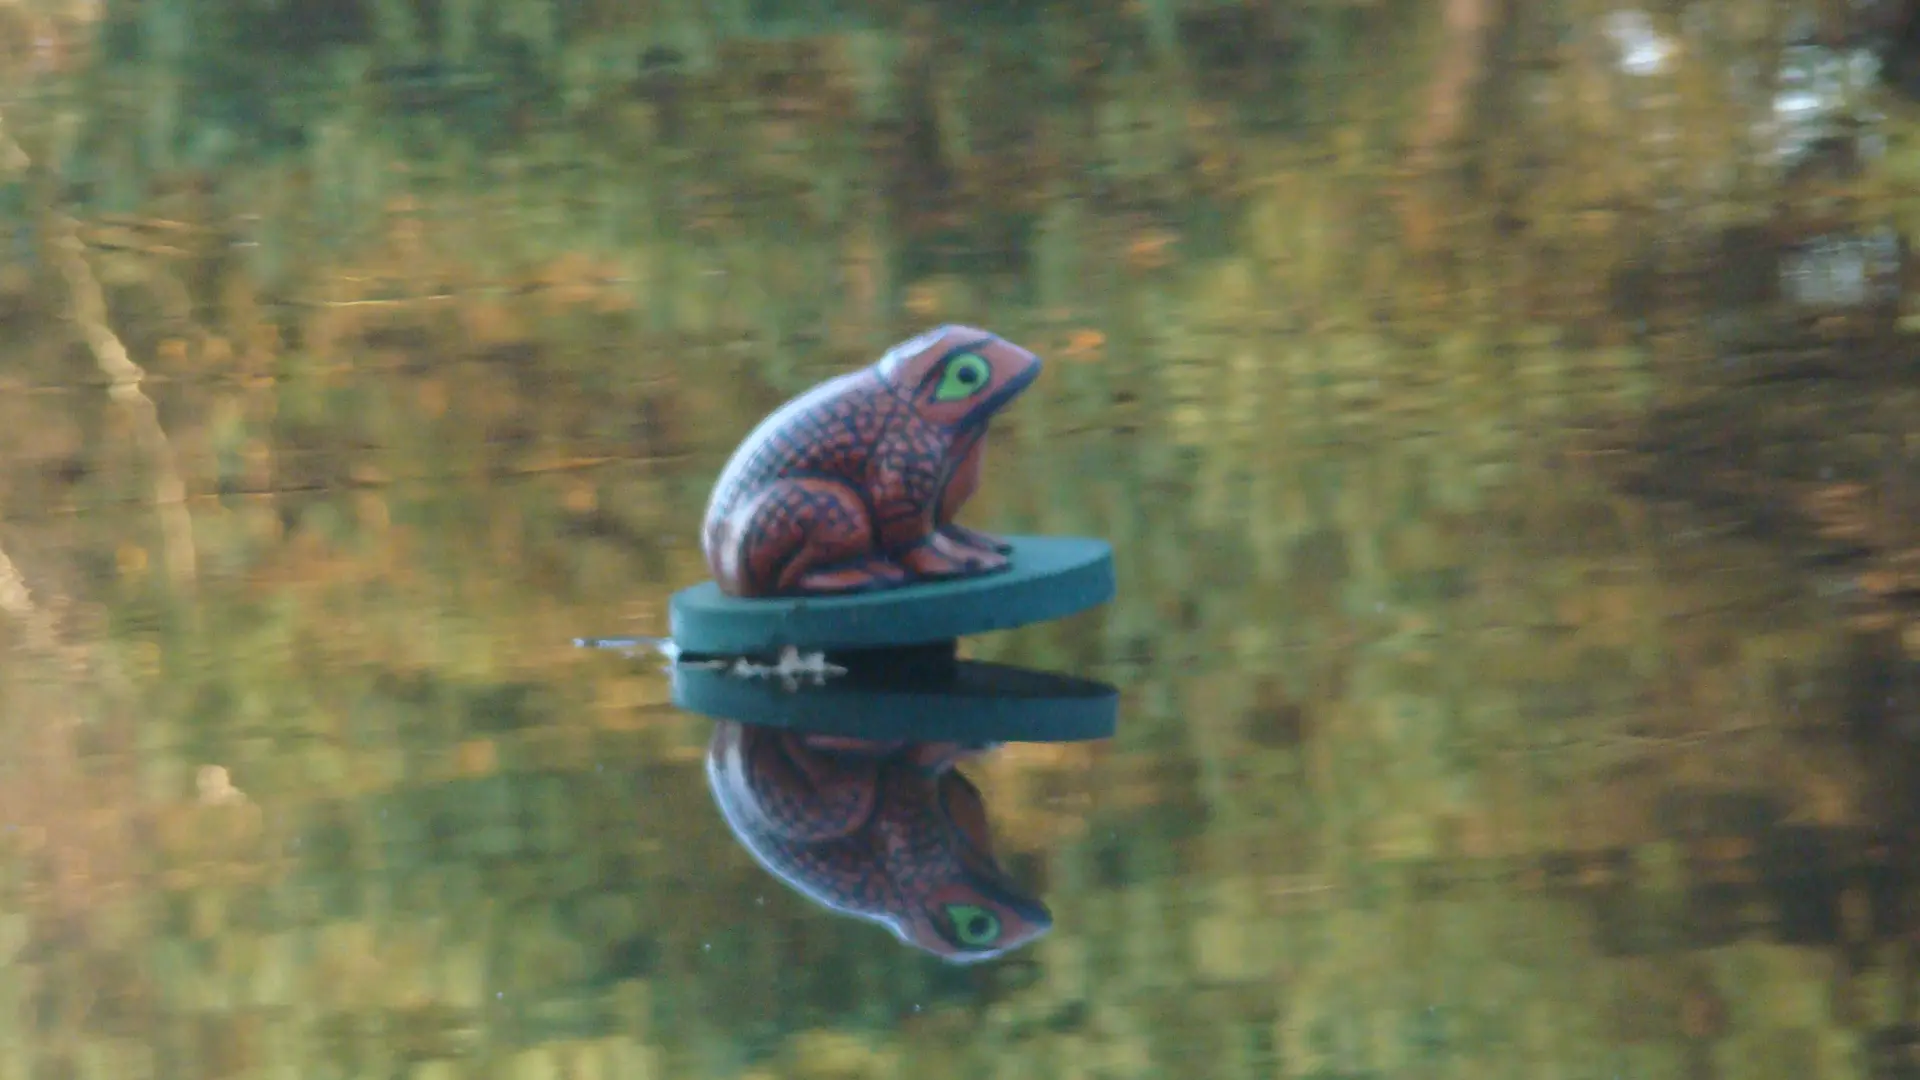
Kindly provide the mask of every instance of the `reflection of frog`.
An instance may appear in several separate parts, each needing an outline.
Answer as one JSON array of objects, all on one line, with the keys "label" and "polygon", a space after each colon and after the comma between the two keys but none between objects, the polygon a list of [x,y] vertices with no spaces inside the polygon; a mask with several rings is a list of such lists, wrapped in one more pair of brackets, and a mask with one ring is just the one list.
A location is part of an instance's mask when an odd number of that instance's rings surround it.
[{"label": "reflection of frog", "polygon": [[952,744],[881,743],[809,735],[718,720],[706,761],[714,798],[735,835],[766,869],[808,898],[832,910],[887,925],[902,941],[953,962],[971,963],[997,956],[1042,936],[1051,928],[1051,914],[1041,901],[1021,891],[993,858],[984,805],[977,789],[952,764],[977,750]]},{"label": "reflection of frog", "polygon": [[795,398],[762,421],[737,448],[716,484],[706,513],[702,544],[711,571],[723,591],[736,596],[850,592],[1001,570],[1008,566],[1006,543],[952,522],[979,482],[983,441],[990,418],[1035,380],[1043,364],[1037,356],[988,332],[964,326],[944,326],[899,344],[867,368],[834,378]]}]

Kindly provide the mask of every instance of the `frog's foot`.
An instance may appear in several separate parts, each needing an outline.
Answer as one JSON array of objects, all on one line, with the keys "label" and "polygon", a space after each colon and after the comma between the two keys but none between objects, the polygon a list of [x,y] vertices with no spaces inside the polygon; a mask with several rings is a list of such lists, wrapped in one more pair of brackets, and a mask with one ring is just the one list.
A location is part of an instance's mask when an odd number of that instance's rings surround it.
[{"label": "frog's foot", "polygon": [[937,531],[964,547],[990,551],[1004,555],[1013,551],[1013,545],[1001,537],[954,523],[949,523],[939,527]]},{"label": "frog's foot", "polygon": [[868,739],[851,736],[842,736],[807,734],[799,737],[803,744],[811,748],[828,752],[870,757],[887,757],[914,744],[903,739],[881,740]]},{"label": "frog's foot", "polygon": [[938,773],[946,771],[963,761],[983,755],[999,747],[999,743],[928,742],[912,744],[910,757],[917,766],[930,773]]},{"label": "frog's foot", "polygon": [[909,574],[900,565],[879,556],[871,556],[848,563],[816,568],[798,577],[795,582],[795,591],[810,594],[836,594],[860,592],[896,587],[909,582]]},{"label": "frog's foot", "polygon": [[925,579],[944,579],[979,575],[1005,569],[1010,563],[1006,556],[990,549],[965,546],[936,531],[924,540],[900,553],[899,563],[917,577]]}]

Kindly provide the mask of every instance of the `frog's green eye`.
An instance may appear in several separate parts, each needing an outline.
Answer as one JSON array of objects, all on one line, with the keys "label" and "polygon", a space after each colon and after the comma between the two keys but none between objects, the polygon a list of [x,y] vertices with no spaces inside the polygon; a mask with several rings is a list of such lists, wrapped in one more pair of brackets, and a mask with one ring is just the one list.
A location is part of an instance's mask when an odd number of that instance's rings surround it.
[{"label": "frog's green eye", "polygon": [[988,947],[998,940],[1002,932],[1000,920],[991,912],[976,906],[964,904],[949,904],[944,907],[954,929],[956,938],[960,944],[970,947]]},{"label": "frog's green eye", "polygon": [[942,378],[934,396],[936,403],[960,400],[980,392],[989,384],[991,377],[991,368],[988,361],[977,353],[963,352],[955,355],[946,362]]}]

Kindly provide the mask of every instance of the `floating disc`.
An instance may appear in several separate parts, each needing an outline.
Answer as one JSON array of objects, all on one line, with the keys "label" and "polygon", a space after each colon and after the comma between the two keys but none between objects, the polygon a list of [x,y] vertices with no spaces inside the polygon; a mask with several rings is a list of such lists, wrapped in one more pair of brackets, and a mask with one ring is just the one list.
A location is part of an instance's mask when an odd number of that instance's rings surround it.
[{"label": "floating disc", "polygon": [[972,744],[1003,742],[1061,742],[1103,739],[1114,734],[1118,712],[1118,690],[1105,683],[996,663],[955,660],[942,675],[878,665],[858,667],[816,685],[802,680],[790,686],[777,677],[742,677],[723,670],[676,665],[672,672],[672,700],[677,707],[710,717],[810,733],[885,740],[950,741]]},{"label": "floating disc", "polygon": [[683,654],[714,656],[776,656],[786,645],[802,650],[862,649],[935,642],[1041,622],[1076,614],[1110,601],[1115,593],[1111,546],[1090,537],[1005,537],[1012,546],[1009,569],[976,577],[914,584],[866,593],[812,597],[733,598],[712,581],[677,592],[670,601],[670,637]]}]

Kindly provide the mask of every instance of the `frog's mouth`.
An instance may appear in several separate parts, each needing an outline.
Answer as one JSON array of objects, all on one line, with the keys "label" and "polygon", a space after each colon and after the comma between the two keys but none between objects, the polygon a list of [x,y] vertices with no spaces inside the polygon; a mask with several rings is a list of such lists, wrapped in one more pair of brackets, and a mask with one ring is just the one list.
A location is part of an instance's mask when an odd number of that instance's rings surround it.
[{"label": "frog's mouth", "polygon": [[984,863],[974,862],[977,876],[973,879],[972,886],[989,899],[1018,915],[1021,920],[1036,928],[1046,928],[1052,925],[1052,913],[1041,903],[1018,890],[1018,885],[1000,868],[989,860]]},{"label": "frog's mouth", "polygon": [[[1049,926],[1053,918],[1044,904],[1027,895],[995,859],[978,789],[963,774],[949,770],[940,789],[941,809],[953,837],[957,854],[975,876],[974,885],[992,899],[1018,914],[1022,919],[1035,926]],[[949,783],[963,789],[955,792]]]},{"label": "frog's mouth", "polygon": [[1031,385],[1038,377],[1044,365],[1036,354],[1035,360],[967,412],[963,418],[953,425],[953,429],[957,434],[984,429],[988,420],[1004,405]]}]

